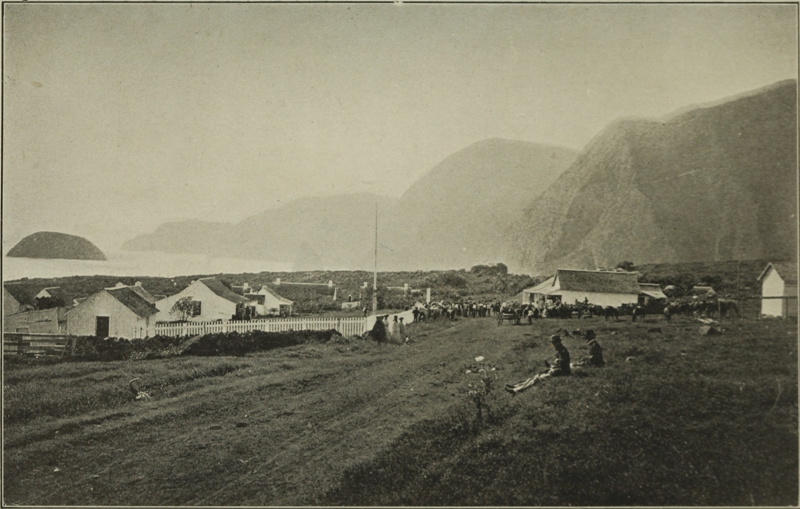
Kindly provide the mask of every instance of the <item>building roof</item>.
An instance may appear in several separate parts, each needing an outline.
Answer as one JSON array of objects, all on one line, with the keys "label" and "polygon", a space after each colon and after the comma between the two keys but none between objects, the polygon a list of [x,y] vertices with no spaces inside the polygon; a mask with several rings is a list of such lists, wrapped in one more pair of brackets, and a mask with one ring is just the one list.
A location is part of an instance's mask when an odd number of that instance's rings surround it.
[{"label": "building roof", "polygon": [[523,290],[523,293],[531,293],[538,294],[547,293],[548,288],[552,288],[555,280],[555,276],[553,276],[533,287]]},{"label": "building roof", "polygon": [[657,299],[666,299],[667,297],[663,292],[659,284],[653,283],[639,283],[640,293],[644,294]]},{"label": "building roof", "polygon": [[5,283],[3,286],[20,305],[29,305],[33,306],[35,302],[35,296],[38,292],[25,285],[14,283]]},{"label": "building roof", "polygon": [[759,276],[757,280],[760,281],[764,278],[770,268],[774,269],[785,283],[796,285],[797,283],[797,262],[769,262],[765,268]]},{"label": "building roof", "polygon": [[198,280],[213,292],[213,293],[222,298],[237,304],[251,302],[243,296],[236,293],[229,289],[218,280],[214,278],[206,278]]},{"label": "building roof", "polygon": [[260,292],[264,292],[269,294],[276,298],[283,304],[292,305],[294,302],[279,295],[272,289],[265,285],[261,287]]},{"label": "building roof", "polygon": [[262,305],[265,303],[265,299],[266,295],[262,294],[254,293],[249,293],[244,296],[250,300]]},{"label": "building roof", "polygon": [[638,272],[630,272],[593,271],[581,270],[557,269],[555,278],[558,280],[560,289],[567,291],[580,291],[598,293],[639,294]]},{"label": "building roof", "polygon": [[64,293],[62,289],[58,286],[54,287],[50,287],[44,288],[36,294],[38,298],[38,296],[44,292],[45,292],[52,298],[64,298]]},{"label": "building roof", "polygon": [[144,298],[131,287],[126,286],[104,290],[128,308],[139,316],[144,318],[152,315],[158,313],[158,309]]},{"label": "building roof", "polygon": [[142,284],[137,284],[129,287],[148,302],[154,304],[158,299],[140,285]]}]

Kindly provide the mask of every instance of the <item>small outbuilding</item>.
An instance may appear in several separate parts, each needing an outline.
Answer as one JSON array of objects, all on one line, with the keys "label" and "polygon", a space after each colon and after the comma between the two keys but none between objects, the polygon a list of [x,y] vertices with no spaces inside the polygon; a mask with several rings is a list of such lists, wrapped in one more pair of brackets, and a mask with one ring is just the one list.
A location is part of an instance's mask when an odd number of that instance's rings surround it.
[{"label": "small outbuilding", "polygon": [[3,320],[3,332],[9,332],[31,334],[62,334],[66,333],[66,319],[65,314],[67,310],[63,307],[55,307],[51,308],[38,310],[30,310],[5,316]]},{"label": "small outbuilding", "polygon": [[18,313],[35,309],[35,301],[36,291],[23,284],[15,283],[5,283],[3,286],[3,318]]},{"label": "small outbuilding", "polygon": [[696,285],[692,287],[690,293],[694,296],[705,298],[714,298],[717,294],[713,287],[705,285]]},{"label": "small outbuilding", "polygon": [[639,297],[639,303],[646,306],[652,302],[663,302],[667,300],[667,297],[659,284],[653,283],[639,283],[640,292]]},{"label": "small outbuilding", "polygon": [[120,285],[97,292],[66,313],[67,333],[71,335],[126,338],[131,339],[147,337],[149,328],[154,324],[158,310],[155,305],[143,296],[145,289]]},{"label": "small outbuilding", "polygon": [[762,287],[761,316],[786,318],[798,316],[797,266],[797,262],[770,262],[758,277]]},{"label": "small outbuilding", "polygon": [[249,298],[258,298],[256,310],[258,315],[262,316],[269,315],[291,316],[294,302],[281,296],[264,284],[259,290],[253,294],[245,294]]}]

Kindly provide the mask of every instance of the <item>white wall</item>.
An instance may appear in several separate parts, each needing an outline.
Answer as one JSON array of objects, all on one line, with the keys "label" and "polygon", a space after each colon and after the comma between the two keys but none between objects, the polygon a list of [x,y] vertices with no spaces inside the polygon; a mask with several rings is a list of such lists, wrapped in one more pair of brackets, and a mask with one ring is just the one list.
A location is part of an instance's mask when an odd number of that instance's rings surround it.
[{"label": "white wall", "polygon": [[197,316],[188,318],[191,321],[211,321],[220,319],[229,321],[236,312],[236,304],[220,297],[213,292],[206,286],[202,282],[196,281],[179,293],[156,302],[155,304],[159,311],[156,321],[175,321],[181,318],[170,313],[173,306],[179,299],[190,296],[193,300],[201,302],[201,314]]},{"label": "white wall", "polygon": [[[779,296],[783,296],[785,289],[784,281],[774,269],[770,268],[769,272],[762,280],[762,297]],[[783,299],[762,299],[761,308],[761,315],[768,316],[782,317],[785,304]]]},{"label": "white wall", "polygon": [[605,293],[566,291],[558,291],[561,296],[562,303],[567,304],[574,304],[576,300],[582,303],[587,297],[590,304],[604,306],[610,306],[617,307],[623,304],[636,304],[638,301],[638,294],[627,294]]},{"label": "white wall", "polygon": [[107,292],[103,291],[92,296],[69,312],[66,316],[67,320],[67,335],[95,336],[96,330],[96,317],[109,317],[109,337],[114,337],[131,339],[146,337],[151,317],[149,319],[140,317]]}]

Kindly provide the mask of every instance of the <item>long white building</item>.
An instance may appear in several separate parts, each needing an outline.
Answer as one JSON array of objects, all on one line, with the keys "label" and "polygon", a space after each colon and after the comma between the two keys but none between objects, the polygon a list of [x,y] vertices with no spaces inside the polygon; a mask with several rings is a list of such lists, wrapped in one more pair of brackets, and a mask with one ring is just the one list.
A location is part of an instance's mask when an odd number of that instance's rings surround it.
[{"label": "long white building", "polygon": [[541,304],[548,300],[552,301],[559,300],[566,304],[572,304],[586,300],[595,305],[617,307],[623,304],[636,304],[641,290],[638,281],[638,273],[632,272],[597,271],[583,270],[557,269],[556,274],[540,284],[529,289],[523,290],[523,303],[533,302]]}]

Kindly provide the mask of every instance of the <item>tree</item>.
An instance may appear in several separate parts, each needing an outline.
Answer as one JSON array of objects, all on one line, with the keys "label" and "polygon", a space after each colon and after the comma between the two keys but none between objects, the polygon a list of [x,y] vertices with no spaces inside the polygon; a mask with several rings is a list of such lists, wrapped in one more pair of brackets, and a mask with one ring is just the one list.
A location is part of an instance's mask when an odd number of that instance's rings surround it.
[{"label": "tree", "polygon": [[635,266],[634,266],[633,262],[628,261],[624,261],[617,264],[616,268],[621,269],[625,271],[631,272],[635,270]]},{"label": "tree", "polygon": [[175,302],[169,313],[181,321],[186,321],[190,318],[199,314],[200,305],[200,301],[195,301],[190,297],[184,297]]},{"label": "tree", "polygon": [[35,308],[39,310],[49,309],[53,308],[64,307],[65,305],[64,299],[60,297],[40,297],[35,299]]}]

